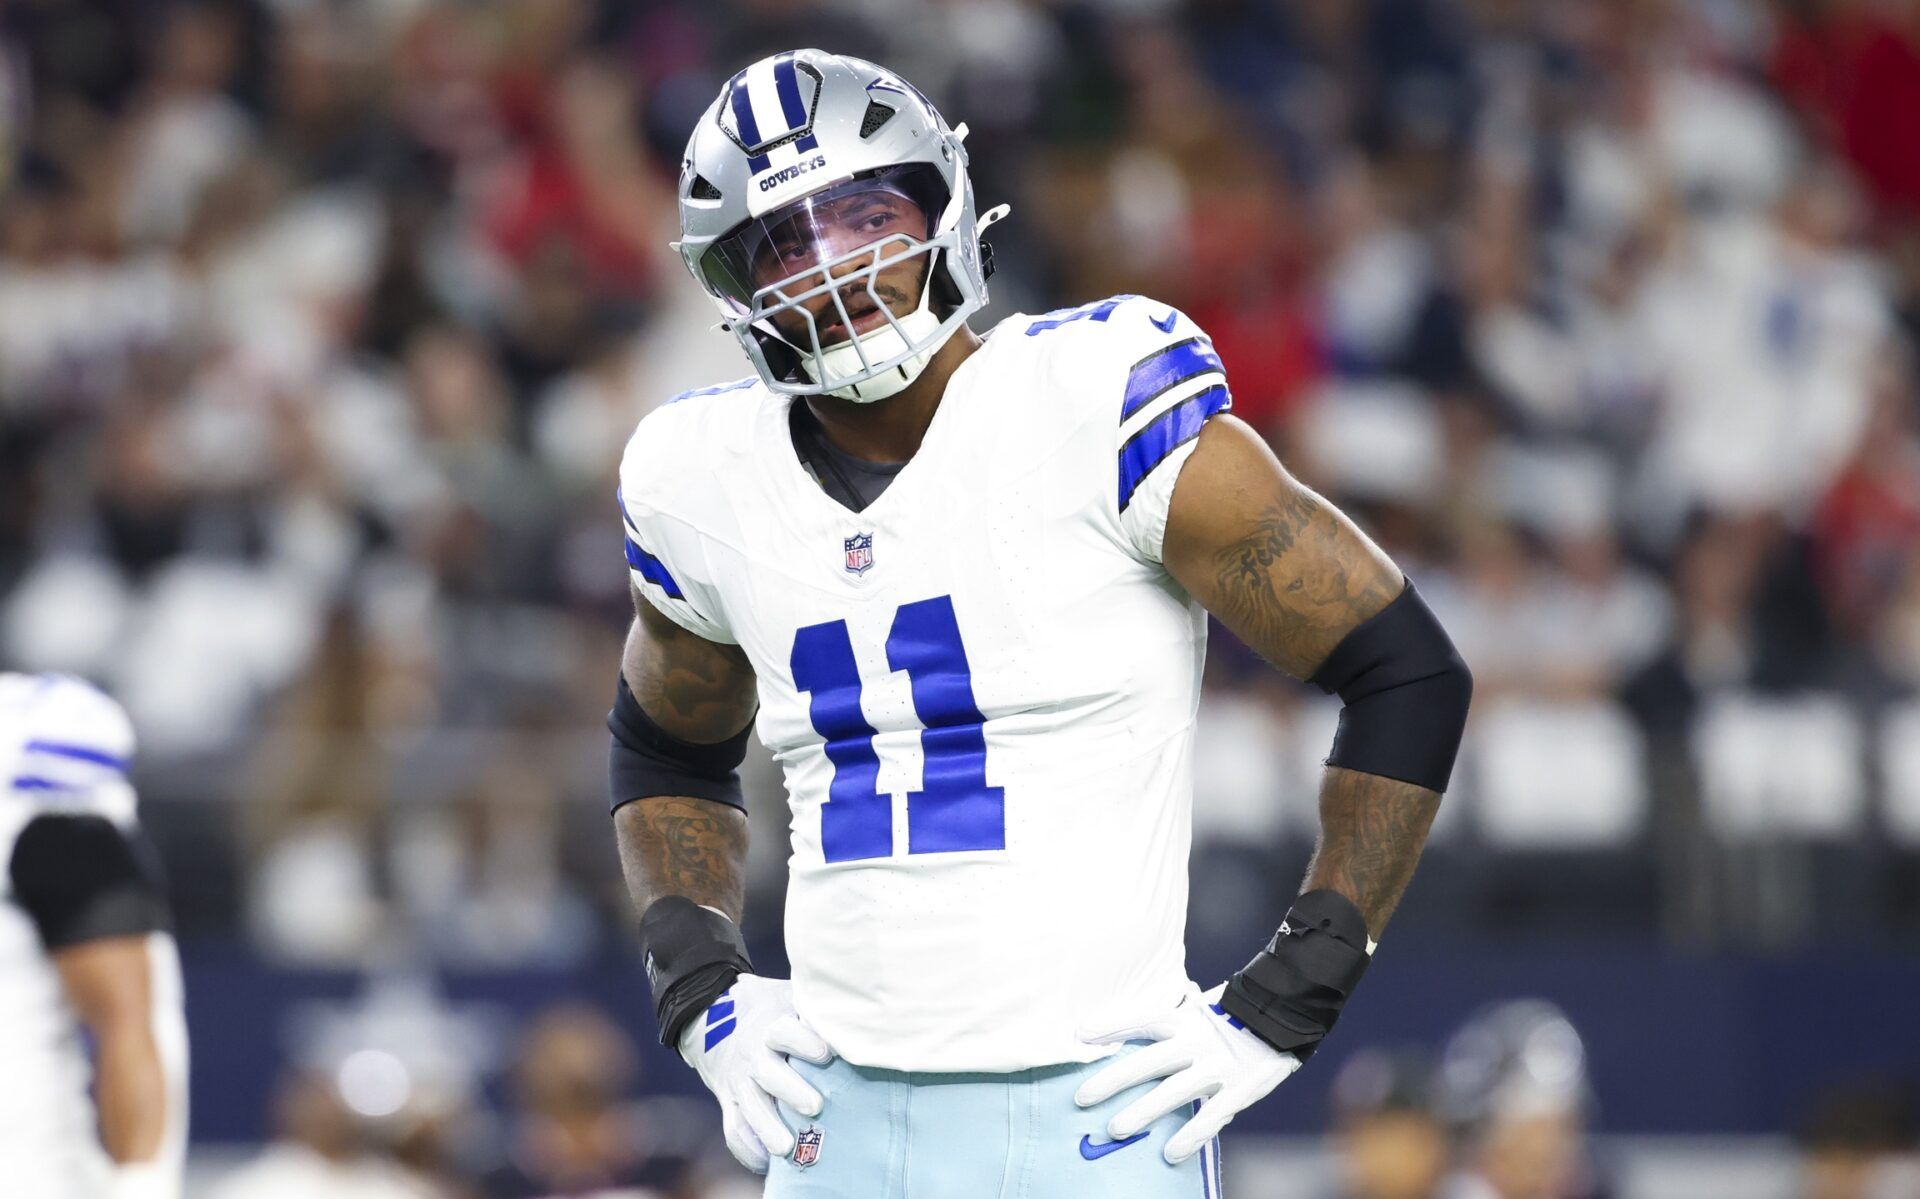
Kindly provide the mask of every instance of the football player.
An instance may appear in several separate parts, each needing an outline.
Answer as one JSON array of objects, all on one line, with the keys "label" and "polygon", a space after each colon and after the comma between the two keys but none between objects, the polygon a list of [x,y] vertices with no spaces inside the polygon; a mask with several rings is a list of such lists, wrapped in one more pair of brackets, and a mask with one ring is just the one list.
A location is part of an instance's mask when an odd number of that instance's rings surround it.
[{"label": "football player", "polygon": [[[187,1047],[178,961],[153,855],[135,821],[135,795],[125,776],[134,741],[126,715],[114,701],[77,678],[0,673],[0,856],[7,868],[0,880],[0,1145],[0,1191],[18,1199],[175,1199],[180,1193],[185,1127]],[[92,1045],[91,1097],[88,1058],[80,1036],[83,1028]]]},{"label": "football player", "polygon": [[[980,236],[1005,208],[977,215],[962,138],[911,84],[867,61],[805,49],[756,62],[732,78],[692,132],[679,184],[681,256],[754,367],[751,377],[682,395],[642,420],[624,455],[619,497],[637,606],[610,720],[616,835],[636,905],[660,1029],[718,1097],[732,1152],[769,1176],[768,1196],[1215,1196],[1220,1128],[1299,1068],[1335,1023],[1412,871],[1453,764],[1470,692],[1469,674],[1416,590],[1352,522],[1290,476],[1255,433],[1231,416],[1228,384],[1205,332],[1168,304],[1123,295],[974,332],[992,260]],[[1275,664],[1346,701],[1322,787],[1319,850],[1279,932],[1234,977],[1203,991],[1184,970],[1193,732],[1208,611]],[[791,981],[756,974],[739,933],[746,826],[736,777],[750,723],[784,768],[793,831],[786,928]]]}]

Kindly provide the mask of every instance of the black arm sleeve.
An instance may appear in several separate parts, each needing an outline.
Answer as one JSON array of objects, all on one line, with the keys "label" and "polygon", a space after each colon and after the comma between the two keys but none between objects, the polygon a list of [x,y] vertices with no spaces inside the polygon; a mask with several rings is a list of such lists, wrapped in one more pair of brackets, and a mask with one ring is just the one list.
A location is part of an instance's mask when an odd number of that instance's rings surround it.
[{"label": "black arm sleeve", "polygon": [[684,741],[663,730],[647,717],[622,675],[617,684],[615,704],[607,719],[612,738],[609,763],[610,809],[615,810],[633,800],[658,795],[685,796],[709,800],[744,810],[745,804],[737,771],[746,753],[752,722],[728,740],[708,745]]},{"label": "black arm sleeve", "polygon": [[168,929],[170,922],[156,855],[141,832],[123,830],[102,816],[61,814],[36,816],[18,835],[9,867],[14,897],[34,923],[47,950],[53,951],[101,938],[143,934]]},{"label": "black arm sleeve", "polygon": [[1446,791],[1463,733],[1472,691],[1472,676],[1442,626],[1409,581],[1398,598],[1347,634],[1308,682],[1344,701],[1334,744],[1325,764],[1406,782],[1441,793]]}]

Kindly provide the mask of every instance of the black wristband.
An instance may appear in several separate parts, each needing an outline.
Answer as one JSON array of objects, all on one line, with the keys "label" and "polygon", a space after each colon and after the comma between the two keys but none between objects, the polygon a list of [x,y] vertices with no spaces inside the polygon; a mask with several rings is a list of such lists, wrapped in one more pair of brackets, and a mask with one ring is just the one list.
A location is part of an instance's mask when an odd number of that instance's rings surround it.
[{"label": "black wristband", "polygon": [[1273,1047],[1306,1060],[1332,1028],[1345,1002],[1356,988],[1369,963],[1367,927],[1360,911],[1345,897],[1331,890],[1315,890],[1298,896],[1270,944],[1243,969],[1227,981],[1220,1007]]},{"label": "black wristband", "polygon": [[683,896],[666,896],[650,904],[640,920],[640,934],[662,1045],[675,1048],[685,1026],[731,986],[736,977],[753,969],[738,927],[730,919]]}]

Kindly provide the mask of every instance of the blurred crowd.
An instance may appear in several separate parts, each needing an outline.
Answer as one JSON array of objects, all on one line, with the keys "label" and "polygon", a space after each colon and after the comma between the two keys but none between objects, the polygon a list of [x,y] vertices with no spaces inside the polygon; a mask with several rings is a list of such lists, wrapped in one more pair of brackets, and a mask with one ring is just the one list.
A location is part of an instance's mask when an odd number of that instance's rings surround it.
[{"label": "blurred crowd", "polygon": [[[143,790],[191,925],[247,925],[261,946],[299,960],[363,962],[401,937],[453,961],[565,963],[593,950],[623,905],[597,808],[604,714],[629,598],[610,496],[624,436],[651,405],[747,370],[671,253],[675,161],[692,122],[738,64],[806,44],[882,59],[971,126],[976,191],[1015,210],[996,232],[995,316],[1140,291],[1181,305],[1214,335],[1242,415],[1401,558],[1456,636],[1479,681],[1476,729],[1437,840],[1523,852],[1632,853],[1664,872],[1648,927],[1790,939],[1830,897],[1862,928],[1920,924],[1920,894],[1849,864],[1835,899],[1798,846],[1910,853],[1920,832],[1920,684],[1920,123],[1920,5],[1911,0],[744,0],[169,0],[12,0],[0,28],[0,660],[94,677],[125,701],[143,734]],[[1220,638],[1203,716],[1199,821],[1202,845],[1267,847],[1302,833],[1329,714]],[[778,810],[755,893],[778,896]]]},{"label": "blurred crowd", "polygon": [[253,1156],[229,1164],[205,1190],[210,1199],[529,1199],[596,1196],[602,1199],[740,1199],[759,1191],[727,1157],[707,1106],[688,1098],[641,1097],[638,1048],[603,1011],[579,1001],[562,1002],[536,1014],[520,1029],[499,1072],[504,1078],[497,1105],[484,1090],[486,1056],[439,1052],[453,1047],[448,1012],[402,986],[398,995],[389,990],[319,1035],[306,1037],[276,1088],[273,1104],[274,1139]]},{"label": "blurred crowd", "polygon": [[[1585,1041],[1563,1012],[1541,999],[1497,1001],[1471,1016],[1437,1046],[1341,1047],[1315,1067],[1334,1070],[1325,1141],[1287,1156],[1240,1160],[1229,1142],[1229,1190],[1318,1199],[1622,1199],[1649,1194],[1760,1195],[1797,1199],[1913,1199],[1920,1194],[1920,1112],[1912,1086],[1864,1076],[1810,1096],[1790,1147],[1756,1161],[1708,1156],[1701,1174],[1602,1137]],[[605,1014],[579,1001],[562,1002],[531,1017],[502,1068],[508,1082],[492,1105],[475,1070],[435,1066],[432,1008],[413,1004],[413,1020],[394,1019],[409,1001],[388,996],[318,1039],[289,1068],[274,1103],[275,1141],[221,1172],[208,1199],[530,1199],[745,1199],[759,1189],[725,1154],[703,1100],[641,1097],[637,1049]],[[395,1027],[411,1027],[412,1038],[394,1039]]]},{"label": "blurred crowd", "polygon": [[[1542,1000],[1513,1000],[1490,1006],[1452,1034],[1440,1051],[1364,1049],[1347,1058],[1333,1087],[1334,1188],[1328,1199],[1599,1199],[1654,1190],[1622,1179],[1626,1165],[1591,1136],[1596,1119],[1583,1038],[1561,1011]],[[1883,1082],[1863,1078],[1813,1098],[1797,1137],[1794,1167],[1758,1186],[1723,1167],[1683,1191],[1667,1182],[1670,1193],[1795,1195],[1799,1199],[1907,1199],[1920,1194],[1920,1116],[1911,1093]]]}]

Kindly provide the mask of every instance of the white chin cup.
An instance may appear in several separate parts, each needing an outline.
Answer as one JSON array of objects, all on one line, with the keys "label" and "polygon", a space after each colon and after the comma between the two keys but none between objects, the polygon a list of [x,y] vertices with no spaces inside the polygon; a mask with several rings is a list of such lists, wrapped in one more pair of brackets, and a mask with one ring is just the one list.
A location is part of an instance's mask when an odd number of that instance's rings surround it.
[{"label": "white chin cup", "polygon": [[801,370],[817,383],[862,374],[867,369],[860,354],[864,351],[866,363],[884,362],[908,352],[914,344],[924,346],[895,366],[870,379],[827,390],[825,394],[859,403],[874,402],[894,395],[912,383],[924,369],[945,339],[933,340],[942,321],[925,307],[897,319],[899,328],[889,322],[856,338],[851,339],[823,350],[819,360],[827,380],[814,377],[812,356],[802,355]]}]

